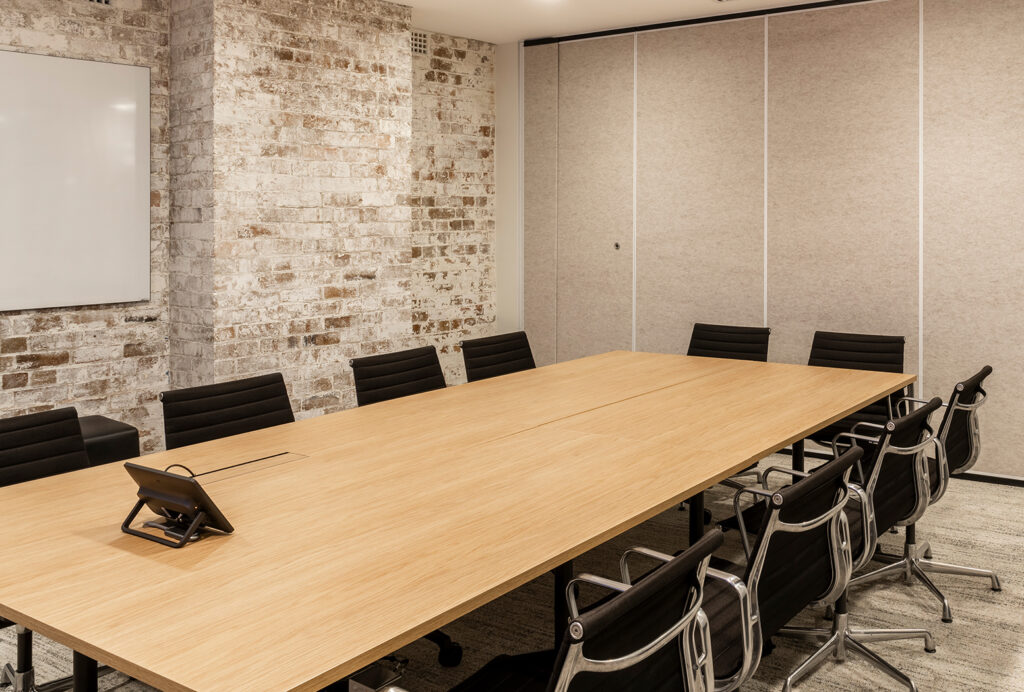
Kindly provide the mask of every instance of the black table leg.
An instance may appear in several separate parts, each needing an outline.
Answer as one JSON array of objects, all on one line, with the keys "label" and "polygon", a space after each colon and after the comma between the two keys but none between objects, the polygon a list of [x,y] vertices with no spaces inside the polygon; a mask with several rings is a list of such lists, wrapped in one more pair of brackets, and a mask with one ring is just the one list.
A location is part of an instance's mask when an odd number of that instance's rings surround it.
[{"label": "black table leg", "polygon": [[792,468],[797,471],[804,472],[805,470],[805,457],[804,440],[800,440],[792,444]]},{"label": "black table leg", "polygon": [[687,501],[689,508],[689,544],[692,545],[698,541],[704,534],[705,515],[704,498],[704,493],[700,492],[690,497]]},{"label": "black table leg", "polygon": [[97,692],[98,688],[98,667],[96,661],[75,651],[73,657],[73,692]]},{"label": "black table leg", "polygon": [[568,561],[553,570],[554,580],[554,625],[555,651],[559,650],[566,631],[569,619],[569,612],[566,597],[566,591],[569,582],[573,577],[573,561]]}]

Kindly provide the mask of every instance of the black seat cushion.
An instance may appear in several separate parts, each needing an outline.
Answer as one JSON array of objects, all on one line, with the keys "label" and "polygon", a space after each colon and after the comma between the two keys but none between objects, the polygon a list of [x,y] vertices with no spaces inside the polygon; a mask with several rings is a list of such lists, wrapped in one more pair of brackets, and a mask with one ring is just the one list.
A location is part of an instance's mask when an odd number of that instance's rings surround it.
[{"label": "black seat cushion", "polygon": [[934,493],[938,488],[940,481],[938,462],[935,457],[927,457],[930,488],[930,492]]},{"label": "black seat cushion", "polygon": [[468,678],[451,689],[451,692],[545,692],[555,663],[555,651],[549,650],[519,655],[502,655],[494,658]]},{"label": "black seat cushion", "polygon": [[351,361],[358,405],[361,406],[411,395],[445,388],[446,384],[434,345],[392,353],[358,358]]},{"label": "black seat cushion", "polygon": [[0,420],[0,487],[85,468],[90,465],[81,432],[77,411],[72,406],[44,412]]},{"label": "black seat cushion", "polygon": [[280,372],[234,381],[165,392],[160,396],[163,403],[166,447],[172,449],[293,422],[294,418],[283,377]]},{"label": "black seat cushion", "polygon": [[694,323],[687,355],[757,361],[763,362],[767,360],[770,329],[765,327],[749,327],[698,323]]},{"label": "black seat cushion", "polygon": [[[743,653],[741,629],[742,621],[738,598],[733,588],[721,580],[708,576],[705,580],[702,608],[709,619],[712,644],[713,661],[716,677],[721,678],[730,676],[738,672],[742,664]],[[731,573],[742,578],[744,568],[713,557],[710,567]]]},{"label": "black seat cushion", "polygon": [[468,381],[470,382],[535,368],[535,362],[525,331],[517,332],[463,341],[461,347]]},{"label": "black seat cushion", "polygon": [[99,415],[81,416],[79,420],[90,463],[93,466],[140,457],[139,436],[138,429],[128,424]]},{"label": "black seat cushion", "polygon": [[863,508],[861,503],[857,497],[851,493],[850,497],[844,509],[847,519],[849,528],[852,559],[856,562],[861,556],[864,550],[863,521]]}]

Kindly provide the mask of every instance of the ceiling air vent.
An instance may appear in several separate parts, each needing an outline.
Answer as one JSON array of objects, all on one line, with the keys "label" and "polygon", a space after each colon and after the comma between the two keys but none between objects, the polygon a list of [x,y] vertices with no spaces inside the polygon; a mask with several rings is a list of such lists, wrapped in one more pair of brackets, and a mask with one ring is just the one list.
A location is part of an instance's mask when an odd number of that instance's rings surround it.
[{"label": "ceiling air vent", "polygon": [[96,4],[108,6],[111,4],[111,0],[87,0],[87,2],[89,2],[93,4]]},{"label": "ceiling air vent", "polygon": [[413,54],[426,55],[428,54],[428,38],[426,32],[415,31],[411,31],[411,51]]}]

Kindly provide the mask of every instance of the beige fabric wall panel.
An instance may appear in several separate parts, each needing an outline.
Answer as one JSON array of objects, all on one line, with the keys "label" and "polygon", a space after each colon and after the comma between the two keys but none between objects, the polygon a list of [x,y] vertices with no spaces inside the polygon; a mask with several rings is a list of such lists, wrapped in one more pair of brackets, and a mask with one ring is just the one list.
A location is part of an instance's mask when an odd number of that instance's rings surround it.
[{"label": "beige fabric wall panel", "polygon": [[1020,228],[1024,212],[1024,94],[1020,84],[1024,69],[1024,47],[1020,28],[1024,23],[1024,4],[1018,0],[927,0],[924,13],[925,91],[924,130],[924,343],[926,386],[929,393],[947,398],[955,384],[989,363],[995,369],[986,386],[990,401],[980,410],[982,449],[976,470],[1024,476],[1024,463],[1018,451],[1024,446],[1021,351],[1024,334],[1021,298],[1024,293],[1024,234]]},{"label": "beige fabric wall panel", "polygon": [[806,362],[814,330],[906,335],[905,370],[918,371],[918,0],[893,1],[768,17],[768,179],[768,323],[773,329],[770,359],[796,363]]},{"label": "beige fabric wall panel", "polygon": [[754,19],[640,34],[638,46],[637,317],[637,345],[640,350],[685,354],[694,321],[759,326],[763,323],[764,19]]},{"label": "beige fabric wall panel", "polygon": [[558,128],[558,235],[557,358],[561,361],[617,349],[632,348],[633,257],[633,116],[634,38],[630,35],[560,44],[559,51]]},{"label": "beige fabric wall panel", "polygon": [[558,115],[558,44],[524,48],[524,85],[523,122],[524,134],[523,167],[524,277],[524,324],[538,366],[554,363],[556,358],[557,235]]}]

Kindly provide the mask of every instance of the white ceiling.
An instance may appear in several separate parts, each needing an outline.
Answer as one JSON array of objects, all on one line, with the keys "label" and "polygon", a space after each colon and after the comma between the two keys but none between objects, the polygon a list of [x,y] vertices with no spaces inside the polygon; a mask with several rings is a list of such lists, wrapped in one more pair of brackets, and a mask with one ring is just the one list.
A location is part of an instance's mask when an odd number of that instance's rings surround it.
[{"label": "white ceiling", "polygon": [[506,43],[529,39],[561,36],[723,14],[730,14],[790,5],[807,4],[810,0],[636,0],[397,0],[413,8],[413,28],[477,39],[495,43]]}]

